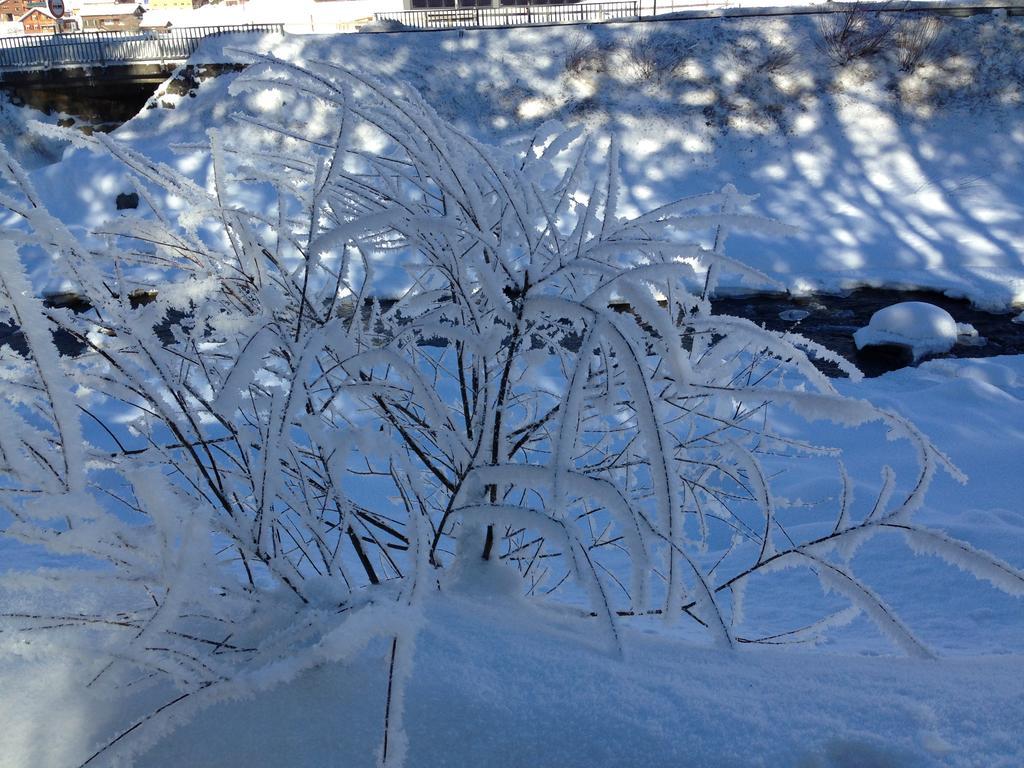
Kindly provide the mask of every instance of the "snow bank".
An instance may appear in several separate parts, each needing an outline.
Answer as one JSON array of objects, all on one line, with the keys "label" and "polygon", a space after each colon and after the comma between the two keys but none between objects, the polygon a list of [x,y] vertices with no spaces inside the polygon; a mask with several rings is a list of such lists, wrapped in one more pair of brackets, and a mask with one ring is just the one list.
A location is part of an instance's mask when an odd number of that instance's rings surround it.
[{"label": "snow bank", "polygon": [[[464,599],[436,598],[428,605],[426,627],[417,641],[415,669],[406,696],[410,768],[447,765],[552,766],[567,768],[622,765],[748,767],[804,766],[840,767],[1013,766],[1024,760],[1024,743],[1018,729],[1019,700],[1024,691],[1021,657],[925,662],[766,650],[730,655],[637,632],[627,633],[628,662],[616,661],[590,645],[587,621],[566,617],[556,621],[521,606],[498,608]],[[353,768],[373,766],[383,723],[386,649],[376,646],[351,664],[320,667],[257,698],[214,705],[135,760],[137,768],[166,768],[183,765],[314,768],[342,761]]]},{"label": "snow bank", "polygon": [[[1019,704],[1024,692],[1024,661],[1018,656],[942,660],[938,662],[759,649],[731,655],[666,639],[652,630],[626,632],[628,661],[615,660],[591,644],[592,626],[584,619],[543,615],[527,606],[496,607],[468,599],[437,597],[429,600],[405,702],[410,768],[471,765],[588,768],[595,766],[665,766],[865,768],[967,767],[1016,768],[1024,759],[1024,741],[1019,730]],[[374,767],[383,724],[387,678],[387,645],[373,644],[351,661],[325,663],[256,696],[217,700],[213,691],[202,706],[183,701],[183,712],[192,718],[128,761],[137,768],[176,768],[183,765],[259,768],[321,768],[326,765]],[[83,657],[44,672],[23,661],[0,704],[6,728],[0,735],[0,766],[78,765],[112,703],[66,695],[93,666]],[[45,736],[40,727],[57,719],[62,726],[59,740]],[[174,707],[146,725],[159,735]]]}]

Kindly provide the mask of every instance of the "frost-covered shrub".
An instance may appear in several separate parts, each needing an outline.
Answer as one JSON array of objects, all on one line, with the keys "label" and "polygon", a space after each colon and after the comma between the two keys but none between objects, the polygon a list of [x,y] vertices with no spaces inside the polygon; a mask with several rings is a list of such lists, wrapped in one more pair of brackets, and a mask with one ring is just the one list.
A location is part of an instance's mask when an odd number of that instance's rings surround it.
[{"label": "frost-covered shrub", "polygon": [[[391,641],[391,681],[408,674],[421,596],[436,590],[488,589],[487,572],[519,573],[522,592],[595,618],[615,647],[624,617],[655,614],[699,627],[722,646],[771,640],[742,616],[743,587],[755,576],[799,565],[849,600],[909,653],[928,653],[849,563],[852,552],[878,531],[902,532],[915,548],[953,560],[1010,591],[1022,591],[1018,572],[913,521],[934,472],[949,463],[901,417],[838,394],[808,355],[858,375],[848,364],[807,340],[712,312],[712,296],[723,269],[766,280],[724,252],[730,231],[784,229],[743,212],[747,199],[729,187],[630,217],[621,214],[617,148],[599,175],[587,170],[588,140],[544,125],[517,148],[488,147],[445,124],[413,91],[327,63],[298,68],[260,58],[235,87],[286,91],[296,118],[288,124],[241,116],[240,129],[210,131],[211,178],[205,187],[100,135],[88,141],[124,162],[149,213],[118,218],[101,236],[82,241],[47,212],[17,163],[5,161],[4,172],[21,193],[0,199],[25,225],[0,241],[0,289],[5,317],[22,328],[28,352],[0,349],[5,417],[0,436],[6,535],[74,558],[67,568],[6,580],[10,589],[44,585],[110,591],[108,614],[7,613],[5,620],[23,630],[107,633],[94,652],[110,658],[96,679],[116,686],[154,677],[177,686],[171,704],[212,688],[235,693],[253,680],[264,686],[323,659],[342,658],[377,635]],[[899,481],[889,468],[870,503],[856,503],[834,450],[798,438],[793,425],[821,419],[851,425],[881,421],[918,466]],[[810,460],[832,462],[838,499],[830,518],[793,528],[777,490],[780,468]],[[32,296],[22,262],[46,252],[92,306],[88,312],[48,309]],[[401,760],[401,701],[389,701],[385,760]],[[50,336],[55,327],[84,347],[82,355],[61,358]],[[798,632],[805,638],[840,622],[826,614]],[[300,106],[320,103],[319,135]],[[818,605],[795,594],[776,611]]]},{"label": "frost-covered shrub", "polygon": [[897,54],[901,71],[908,72],[914,71],[930,53],[938,40],[943,30],[942,20],[936,16],[913,16],[901,20],[896,29],[895,36]]},{"label": "frost-covered shrub", "polygon": [[608,68],[608,60],[613,48],[610,41],[590,39],[582,34],[575,34],[569,39],[564,57],[564,64],[565,70],[570,76],[579,77],[592,73],[603,72]]},{"label": "frost-covered shrub", "polygon": [[683,37],[670,30],[653,32],[642,32],[630,39],[625,49],[626,61],[630,72],[635,79],[645,81],[651,80],[660,81],[672,76],[678,67],[683,63],[690,48]]},{"label": "frost-covered shrub", "polygon": [[872,56],[886,49],[890,44],[898,18],[897,14],[880,12],[856,3],[841,12],[819,14],[817,21],[819,36],[815,42],[819,50],[836,66],[841,66],[858,59]]}]

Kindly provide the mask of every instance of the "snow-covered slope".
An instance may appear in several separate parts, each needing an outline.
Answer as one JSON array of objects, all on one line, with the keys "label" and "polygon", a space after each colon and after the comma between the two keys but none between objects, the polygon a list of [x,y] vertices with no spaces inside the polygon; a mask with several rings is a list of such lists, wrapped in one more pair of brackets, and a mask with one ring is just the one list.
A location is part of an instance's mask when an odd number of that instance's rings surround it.
[{"label": "snow-covered slope", "polygon": [[445,115],[471,131],[501,138],[553,117],[573,121],[619,136],[629,188],[626,200],[643,207],[731,182],[744,192],[760,194],[764,212],[801,228],[800,235],[780,242],[748,242],[743,255],[796,290],[833,289],[860,282],[937,287],[995,306],[1024,300],[1024,210],[1019,181],[1024,163],[1021,78],[1024,23],[986,18],[945,22],[945,31],[925,64],[909,75],[883,57],[836,67],[815,47],[820,35],[812,19],[803,18],[619,25],[607,27],[393,35],[334,42],[329,49],[304,54],[359,61],[412,80]]},{"label": "snow-covered slope", "polygon": [[[761,211],[800,228],[790,239],[733,241],[733,251],[795,291],[834,290],[862,283],[937,288],[997,308],[1024,301],[1024,192],[1019,180],[1024,166],[1024,24],[1018,18],[942,19],[942,32],[913,72],[900,71],[900,46],[891,41],[883,54],[837,67],[817,46],[822,34],[811,17],[745,19],[468,31],[211,40],[194,61],[222,61],[241,57],[233,48],[254,48],[294,61],[330,60],[410,81],[443,116],[480,138],[500,141],[522,136],[549,119],[583,123],[599,137],[613,134],[620,140],[626,183],[622,202],[636,210],[733,182],[744,193],[758,193]],[[195,99],[185,99],[175,110],[149,109],[115,133],[121,139],[159,158],[170,158],[170,145],[204,140],[204,130],[228,120],[227,76],[205,82]],[[78,153],[45,173],[55,191],[76,190],[77,201],[65,204],[68,216],[93,222],[110,212],[118,175],[110,164],[87,161]],[[289,107],[270,94],[247,105],[270,118]],[[206,169],[202,152],[188,152],[173,162],[201,176]],[[595,157],[606,153],[606,140],[593,144]]]}]

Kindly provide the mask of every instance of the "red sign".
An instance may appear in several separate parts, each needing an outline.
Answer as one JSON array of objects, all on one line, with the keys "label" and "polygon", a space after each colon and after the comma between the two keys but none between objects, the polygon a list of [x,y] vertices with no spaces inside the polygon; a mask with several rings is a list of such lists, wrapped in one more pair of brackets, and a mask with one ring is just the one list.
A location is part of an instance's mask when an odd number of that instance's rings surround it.
[{"label": "red sign", "polygon": [[63,0],[47,0],[47,9],[52,16],[56,18],[61,18],[65,13],[65,8]]}]

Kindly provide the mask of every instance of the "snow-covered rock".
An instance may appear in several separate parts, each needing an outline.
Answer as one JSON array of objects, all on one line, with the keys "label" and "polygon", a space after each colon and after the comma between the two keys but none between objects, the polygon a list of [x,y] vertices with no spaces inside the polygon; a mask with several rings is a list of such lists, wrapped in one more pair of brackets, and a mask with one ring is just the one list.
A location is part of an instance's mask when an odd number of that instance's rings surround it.
[{"label": "snow-covered rock", "polygon": [[868,326],[855,332],[854,339],[859,350],[869,346],[892,345],[909,348],[915,360],[929,354],[939,354],[947,352],[956,344],[958,335],[957,323],[946,310],[929,303],[912,301],[895,304],[875,312],[870,319]]}]

